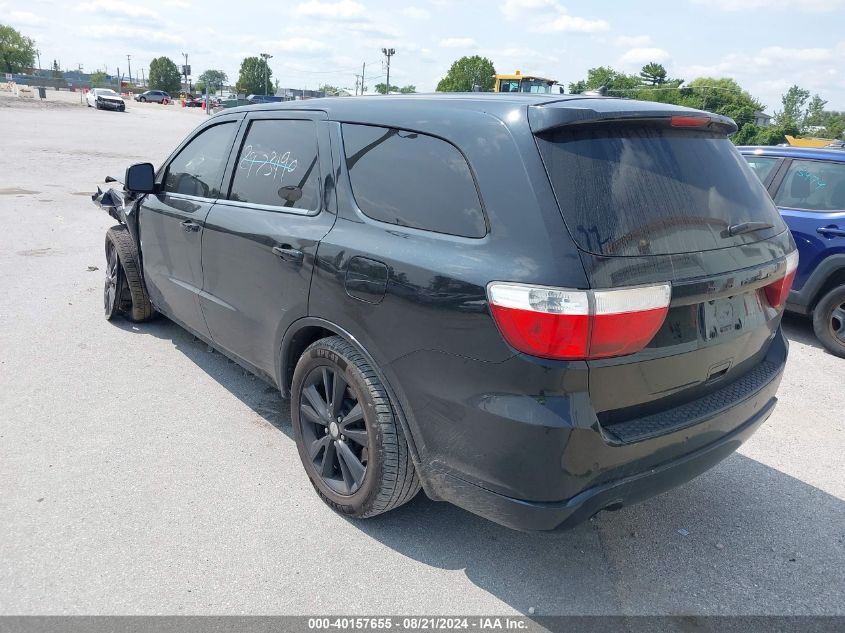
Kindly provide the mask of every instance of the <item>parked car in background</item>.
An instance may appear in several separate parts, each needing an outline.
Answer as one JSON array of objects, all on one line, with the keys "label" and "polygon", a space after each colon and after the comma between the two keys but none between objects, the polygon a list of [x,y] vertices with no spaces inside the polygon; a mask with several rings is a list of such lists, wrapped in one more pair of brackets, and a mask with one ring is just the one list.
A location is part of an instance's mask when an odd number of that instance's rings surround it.
[{"label": "parked car in background", "polygon": [[156,102],[158,103],[169,102],[173,101],[171,97],[167,92],[159,90],[149,90],[139,94],[134,99],[139,102]]},{"label": "parked car in background", "polygon": [[819,340],[831,353],[845,358],[845,152],[838,149],[815,149],[795,147],[739,147],[740,151],[770,193],[792,233],[800,253],[800,261],[795,280],[785,309],[811,316],[815,333]]},{"label": "parked car in background", "polygon": [[254,104],[271,103],[275,103],[284,101],[283,97],[279,96],[271,95],[263,95],[250,94],[246,98],[249,103]]},{"label": "parked car in background", "polygon": [[90,89],[86,94],[86,102],[88,107],[94,107],[97,109],[107,109],[111,110],[124,111],[126,106],[125,102],[121,96],[112,89],[98,88]]},{"label": "parked car in background", "polygon": [[419,490],[515,529],[542,530],[570,527],[603,510],[616,510],[678,485],[725,459],[773,412],[788,349],[779,323],[797,261],[795,243],[768,195],[727,137],[737,126],[726,117],[666,104],[583,96],[477,94],[319,99],[227,109],[203,121],[157,170],[146,162],[127,169],[128,206],[111,190],[95,197],[122,223],[106,232],[105,316],[143,321],[162,313],[291,397],[292,429],[303,466],[320,498],[346,517],[369,518],[408,502]]},{"label": "parked car in background", "polygon": [[186,107],[204,107],[206,97],[202,95],[188,95],[186,98]]}]

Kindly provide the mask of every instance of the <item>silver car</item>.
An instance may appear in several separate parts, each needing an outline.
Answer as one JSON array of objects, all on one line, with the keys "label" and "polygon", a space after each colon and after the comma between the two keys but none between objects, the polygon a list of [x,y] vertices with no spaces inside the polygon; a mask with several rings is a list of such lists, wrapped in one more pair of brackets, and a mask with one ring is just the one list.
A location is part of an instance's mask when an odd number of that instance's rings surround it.
[{"label": "silver car", "polygon": [[141,102],[157,102],[159,103],[172,101],[172,98],[167,92],[159,90],[148,90],[136,96],[134,100]]}]

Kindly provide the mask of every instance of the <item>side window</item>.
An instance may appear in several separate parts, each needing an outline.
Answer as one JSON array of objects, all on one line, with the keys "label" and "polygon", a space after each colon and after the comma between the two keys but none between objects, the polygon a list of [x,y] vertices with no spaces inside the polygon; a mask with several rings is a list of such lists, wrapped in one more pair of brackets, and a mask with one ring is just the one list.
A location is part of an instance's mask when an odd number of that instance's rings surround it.
[{"label": "side window", "polygon": [[486,234],[486,224],[474,180],[464,157],[453,145],[435,137],[401,130],[361,125],[343,124],[343,134],[346,162],[355,199],[362,212],[373,219],[398,225],[466,237],[480,238]]},{"label": "side window", "polygon": [[751,168],[760,181],[764,183],[777,164],[779,159],[776,158],[747,155],[744,157]]},{"label": "side window", "polygon": [[776,204],[781,207],[821,211],[838,211],[845,210],[845,163],[804,160],[793,160],[774,198]]},{"label": "side window", "polygon": [[271,206],[311,210],[319,210],[319,178],[318,151],[315,125],[313,121],[301,120],[255,120],[251,124],[240,152],[229,198],[238,201]]},{"label": "side window", "polygon": [[164,179],[163,191],[170,193],[175,193],[206,198],[219,198],[221,180],[237,127],[234,122],[226,122],[206,129],[181,150],[168,166]]}]

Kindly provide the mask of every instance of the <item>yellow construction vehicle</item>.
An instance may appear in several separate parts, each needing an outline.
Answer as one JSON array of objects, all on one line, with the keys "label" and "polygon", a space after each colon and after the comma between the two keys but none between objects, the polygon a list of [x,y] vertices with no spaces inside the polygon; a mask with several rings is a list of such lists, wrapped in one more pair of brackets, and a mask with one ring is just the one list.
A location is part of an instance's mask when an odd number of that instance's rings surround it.
[{"label": "yellow construction vehicle", "polygon": [[556,80],[536,76],[526,75],[522,75],[518,69],[514,74],[499,74],[495,75],[495,85],[494,92],[501,93],[512,93],[517,92],[543,94],[559,94],[563,93],[563,87],[558,85]]}]

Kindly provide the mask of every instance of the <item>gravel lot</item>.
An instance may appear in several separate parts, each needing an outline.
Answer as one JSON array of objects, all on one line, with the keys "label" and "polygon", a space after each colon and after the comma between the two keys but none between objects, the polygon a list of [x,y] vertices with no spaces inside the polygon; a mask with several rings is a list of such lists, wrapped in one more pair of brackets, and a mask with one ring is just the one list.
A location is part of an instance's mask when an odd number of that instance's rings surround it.
[{"label": "gravel lot", "polygon": [[276,392],[166,320],[139,326],[106,322],[102,315],[103,238],[113,221],[87,198],[107,173],[119,177],[128,164],[148,159],[158,164],[204,115],[197,110],[130,102],[126,114],[81,107],[78,95],[50,93],[46,104],[22,101],[0,93],[0,539],[0,614],[494,614],[527,613],[532,606],[541,614],[844,614],[845,606],[845,362],[820,349],[806,320],[790,317],[784,322],[793,347],[775,415],[740,452],[689,484],[643,504],[599,517],[569,533],[531,535],[513,532],[445,504],[420,497],[396,512],[361,524],[334,515],[314,495],[299,462],[291,435],[288,406]]}]

